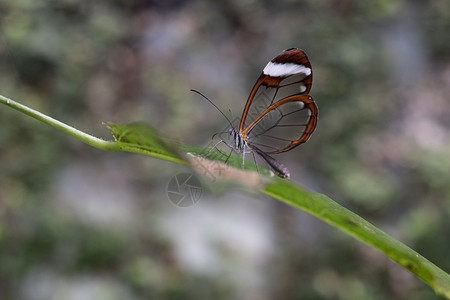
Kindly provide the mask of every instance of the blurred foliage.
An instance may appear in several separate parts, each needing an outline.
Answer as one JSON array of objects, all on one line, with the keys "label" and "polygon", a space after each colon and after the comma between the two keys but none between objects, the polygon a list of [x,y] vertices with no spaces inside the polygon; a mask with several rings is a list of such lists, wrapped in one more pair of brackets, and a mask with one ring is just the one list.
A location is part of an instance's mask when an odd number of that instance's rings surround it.
[{"label": "blurred foliage", "polygon": [[[425,1],[357,1],[353,0],[307,1],[181,1],[135,1],[5,0],[0,3],[0,87],[1,93],[86,131],[108,134],[102,127],[101,121],[127,122],[145,120],[169,136],[199,146],[225,125],[219,114],[188,90],[192,88],[202,91],[221,107],[238,116],[251,87],[265,63],[284,48],[302,47],[311,59],[314,75],[312,95],[321,109],[318,129],[307,144],[283,157],[296,173],[294,180],[331,196],[407,244],[446,271],[450,271],[449,210],[450,130],[448,98],[450,91],[450,11],[447,0]],[[318,237],[311,246],[298,236],[299,225],[289,217],[291,211],[276,207],[282,214],[266,221],[274,225],[279,241],[275,254],[264,269],[266,283],[258,290],[241,290],[224,269],[217,276],[185,269],[175,255],[173,242],[152,226],[163,211],[164,187],[174,170],[158,161],[140,160],[134,157],[103,155],[8,109],[0,108],[0,293],[4,299],[47,299],[49,294],[39,292],[36,282],[49,278],[60,289],[76,278],[88,278],[96,284],[107,281],[106,287],[129,299],[212,299],[246,298],[323,299],[435,299],[432,291],[399,267],[360,243],[317,225],[303,229]],[[121,196],[120,185],[132,187],[134,197],[122,197],[139,208],[130,225],[94,223],[66,202],[67,194],[60,192],[70,169],[79,166],[91,172],[88,166],[96,166],[99,171],[88,178],[103,180]],[[83,187],[72,186],[75,201],[86,205]],[[95,219],[100,219],[114,205],[107,200]],[[94,194],[101,198],[103,189],[92,179]],[[80,183],[69,180],[69,187]]]}]

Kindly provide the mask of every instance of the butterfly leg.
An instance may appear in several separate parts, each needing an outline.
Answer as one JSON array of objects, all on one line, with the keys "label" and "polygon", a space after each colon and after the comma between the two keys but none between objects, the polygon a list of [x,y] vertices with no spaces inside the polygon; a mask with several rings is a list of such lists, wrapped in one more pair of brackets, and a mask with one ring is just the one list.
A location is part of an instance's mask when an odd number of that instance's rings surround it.
[{"label": "butterfly leg", "polygon": [[253,158],[256,168],[257,171],[260,176],[261,174],[259,170],[258,163],[257,165],[256,157],[253,151],[251,152],[253,157]]},{"label": "butterfly leg", "polygon": [[246,170],[245,169],[245,157],[246,147],[245,143],[243,147],[242,162],[242,169]]},{"label": "butterfly leg", "polygon": [[229,154],[228,155],[227,160],[226,158],[225,163],[227,163],[229,159],[230,158],[233,151],[233,150],[234,149],[230,148],[231,149]]},{"label": "butterfly leg", "polygon": [[215,149],[219,151],[220,151],[217,147],[220,143],[224,143],[227,144],[222,140],[221,140],[215,144],[210,148],[209,149],[206,153],[202,154],[203,157],[206,157],[211,151]]},{"label": "butterfly leg", "polygon": [[255,152],[252,151],[253,160],[255,163],[256,171],[257,171],[260,176],[261,174],[259,171],[258,164],[256,163],[256,159]]}]

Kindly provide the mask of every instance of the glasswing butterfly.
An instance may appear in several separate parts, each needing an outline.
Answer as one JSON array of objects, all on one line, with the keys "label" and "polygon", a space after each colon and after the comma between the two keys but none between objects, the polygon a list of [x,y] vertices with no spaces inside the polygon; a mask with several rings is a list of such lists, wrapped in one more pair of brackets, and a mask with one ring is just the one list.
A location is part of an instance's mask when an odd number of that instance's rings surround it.
[{"label": "glasswing butterfly", "polygon": [[[228,132],[232,140],[232,145],[223,141],[228,146],[243,155],[243,165],[245,160],[245,154],[251,152],[254,156],[255,152],[267,162],[277,175],[283,178],[290,178],[290,172],[286,166],[274,159],[271,155],[288,151],[307,141],[315,130],[318,118],[318,108],[313,99],[309,94],[312,82],[312,71],[310,62],[304,51],[296,48],[292,48],[284,51],[274,58],[266,65],[251,91],[243,111],[238,128],[233,126],[227,117],[221,112],[230,123],[231,128]],[[215,104],[210,101],[216,108]]]}]

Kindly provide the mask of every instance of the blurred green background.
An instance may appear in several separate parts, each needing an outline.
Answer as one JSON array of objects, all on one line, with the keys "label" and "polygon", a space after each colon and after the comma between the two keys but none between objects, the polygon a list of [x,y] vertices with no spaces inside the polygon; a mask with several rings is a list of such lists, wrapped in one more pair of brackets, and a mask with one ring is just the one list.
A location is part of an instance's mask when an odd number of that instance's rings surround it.
[{"label": "blurred green background", "polygon": [[[122,123],[144,121],[159,129],[164,135],[199,147],[208,143],[212,134],[227,126],[219,112],[188,89],[198,89],[225,110],[239,116],[251,88],[266,63],[284,49],[296,46],[307,51],[315,74],[311,93],[319,107],[319,126],[309,142],[278,158],[290,167],[292,180],[309,190],[324,193],[421,253],[449,273],[450,267],[450,1],[351,0],[267,1],[242,0],[197,1],[150,1],[2,0],[0,7],[0,93],[94,135],[111,138],[102,121]],[[311,216],[267,197],[231,192],[215,195],[205,190],[199,204],[189,209],[176,208],[167,200],[166,187],[172,176],[189,169],[159,160],[128,153],[106,153],[86,145],[5,106],[0,106],[0,299],[438,299],[429,287],[381,254]]]}]

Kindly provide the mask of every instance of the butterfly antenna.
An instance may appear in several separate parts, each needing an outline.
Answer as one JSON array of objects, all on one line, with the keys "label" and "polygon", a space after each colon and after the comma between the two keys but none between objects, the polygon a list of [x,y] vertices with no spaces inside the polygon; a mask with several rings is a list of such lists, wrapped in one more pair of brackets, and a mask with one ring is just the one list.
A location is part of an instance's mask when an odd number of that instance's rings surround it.
[{"label": "butterfly antenna", "polygon": [[224,116],[229,123],[231,127],[232,129],[233,127],[233,126],[229,118],[224,114],[220,108],[204,95],[200,92],[196,90],[193,89],[189,90],[198,94],[208,101],[211,104]]}]

